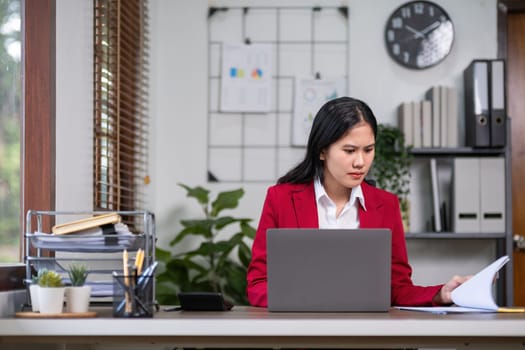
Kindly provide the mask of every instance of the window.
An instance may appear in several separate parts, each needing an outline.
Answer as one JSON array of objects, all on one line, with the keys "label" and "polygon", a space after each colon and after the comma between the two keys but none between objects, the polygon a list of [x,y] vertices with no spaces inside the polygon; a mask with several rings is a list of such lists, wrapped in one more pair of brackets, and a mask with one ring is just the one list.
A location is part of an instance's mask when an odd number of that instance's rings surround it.
[{"label": "window", "polygon": [[150,181],[147,176],[148,78],[148,2],[141,0],[95,0],[94,25],[95,34],[94,41],[95,48],[94,77],[94,158],[94,210],[121,211],[143,209],[144,186]]},{"label": "window", "polygon": [[19,262],[20,240],[20,135],[21,73],[21,7],[20,0],[0,0],[0,123],[0,262]]}]

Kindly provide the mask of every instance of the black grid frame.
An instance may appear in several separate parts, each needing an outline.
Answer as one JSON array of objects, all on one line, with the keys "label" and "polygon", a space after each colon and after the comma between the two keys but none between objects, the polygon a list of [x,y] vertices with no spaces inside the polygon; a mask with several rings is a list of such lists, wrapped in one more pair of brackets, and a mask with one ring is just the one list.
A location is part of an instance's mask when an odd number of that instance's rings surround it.
[{"label": "black grid frame", "polygon": [[[210,7],[208,11],[208,81],[207,174],[208,182],[253,183],[264,183],[273,182],[288,169],[298,162],[304,153],[304,147],[292,146],[291,140],[293,112],[293,92],[295,88],[296,68],[302,66],[301,77],[344,77],[348,94],[349,66],[349,24],[347,7]],[[223,44],[229,42],[243,42],[247,44],[271,44],[274,62],[272,78],[273,90],[272,109],[267,113],[224,113],[220,111],[221,55]],[[293,33],[287,32],[286,28],[290,28]],[[300,28],[309,28],[304,32]]]}]

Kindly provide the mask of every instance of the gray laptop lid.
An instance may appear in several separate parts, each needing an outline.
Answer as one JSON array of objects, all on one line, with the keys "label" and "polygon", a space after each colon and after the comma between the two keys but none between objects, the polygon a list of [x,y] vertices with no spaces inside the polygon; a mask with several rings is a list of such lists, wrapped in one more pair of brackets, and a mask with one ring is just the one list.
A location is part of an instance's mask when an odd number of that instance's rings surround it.
[{"label": "gray laptop lid", "polygon": [[386,229],[268,229],[267,234],[268,311],[332,312],[378,312],[387,311],[390,306],[391,272],[391,231]]}]

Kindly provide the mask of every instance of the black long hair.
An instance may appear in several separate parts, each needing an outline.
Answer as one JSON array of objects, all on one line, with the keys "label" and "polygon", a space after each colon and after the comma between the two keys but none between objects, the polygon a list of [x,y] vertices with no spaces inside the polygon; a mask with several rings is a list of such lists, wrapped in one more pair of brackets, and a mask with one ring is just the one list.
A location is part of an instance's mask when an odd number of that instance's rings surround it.
[{"label": "black long hair", "polygon": [[277,183],[291,183],[298,184],[311,182],[315,177],[319,177],[323,182],[323,163],[320,158],[321,152],[338,140],[349,130],[358,124],[364,122],[370,125],[374,134],[374,139],[377,135],[377,121],[370,107],[364,102],[354,98],[348,97],[341,97],[328,101],[323,105],[315,116],[309,136],[307,146],[305,157],[300,163],[278,179]]}]

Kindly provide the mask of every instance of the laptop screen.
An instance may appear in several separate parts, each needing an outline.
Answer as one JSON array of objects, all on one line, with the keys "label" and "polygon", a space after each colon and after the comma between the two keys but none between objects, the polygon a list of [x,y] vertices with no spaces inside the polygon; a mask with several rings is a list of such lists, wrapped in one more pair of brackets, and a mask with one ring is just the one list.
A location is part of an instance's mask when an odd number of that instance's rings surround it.
[{"label": "laptop screen", "polygon": [[268,311],[336,312],[373,312],[388,311],[390,304],[391,272],[391,233],[389,229],[268,229],[267,234]]}]

